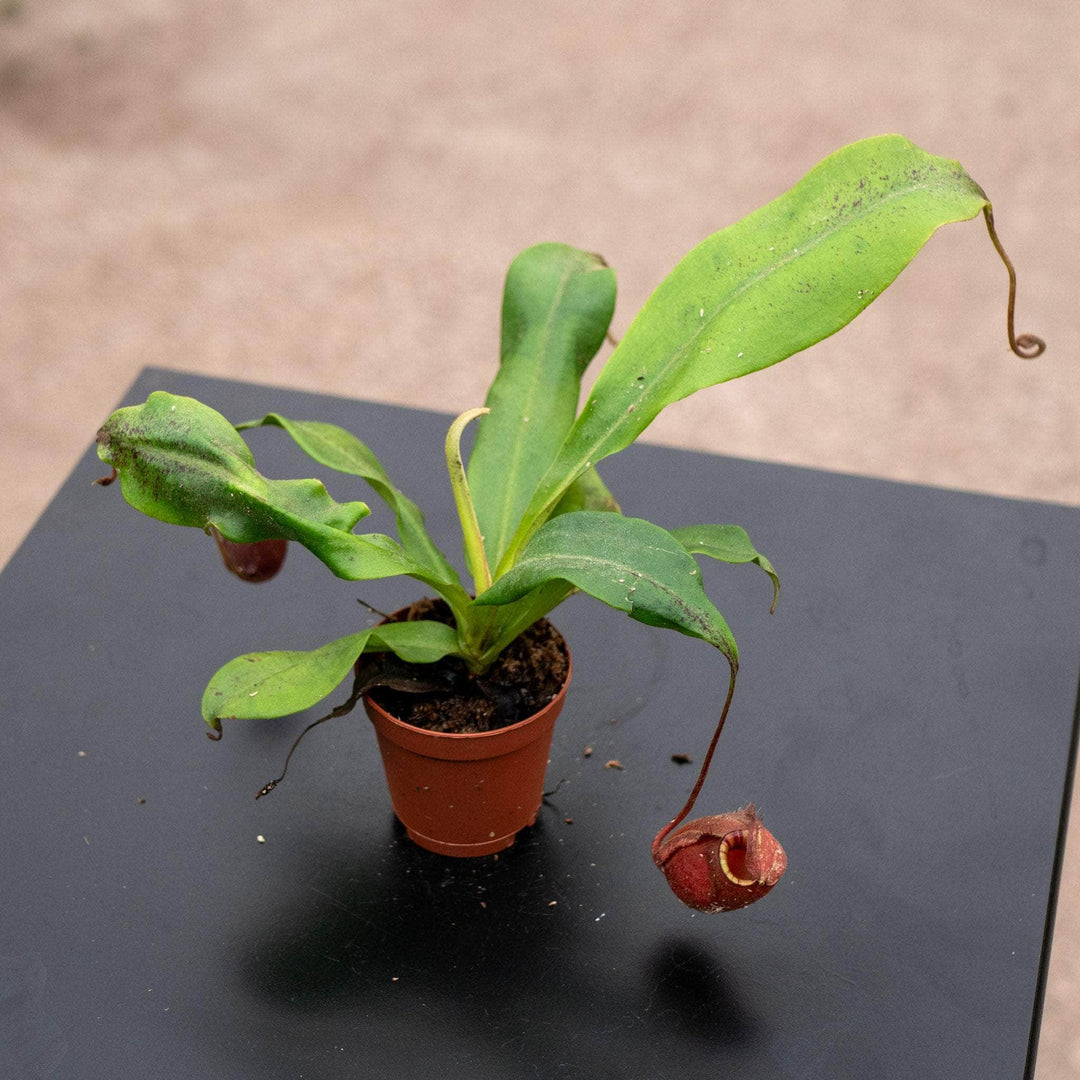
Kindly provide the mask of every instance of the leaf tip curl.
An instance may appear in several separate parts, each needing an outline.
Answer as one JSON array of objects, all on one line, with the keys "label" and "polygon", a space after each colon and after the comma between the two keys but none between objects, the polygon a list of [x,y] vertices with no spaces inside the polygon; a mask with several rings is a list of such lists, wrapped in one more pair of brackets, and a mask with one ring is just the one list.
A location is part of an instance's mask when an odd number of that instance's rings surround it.
[{"label": "leaf tip curl", "polygon": [[984,217],[991,240],[1008,273],[1009,281],[1009,293],[1007,305],[1007,333],[1010,349],[1016,355],[1024,359],[1034,359],[1046,351],[1046,342],[1036,335],[1028,333],[1017,335],[1015,331],[1015,303],[1017,284],[1017,276],[1013,265],[998,237],[994,223],[992,208],[988,201],[983,209]]}]

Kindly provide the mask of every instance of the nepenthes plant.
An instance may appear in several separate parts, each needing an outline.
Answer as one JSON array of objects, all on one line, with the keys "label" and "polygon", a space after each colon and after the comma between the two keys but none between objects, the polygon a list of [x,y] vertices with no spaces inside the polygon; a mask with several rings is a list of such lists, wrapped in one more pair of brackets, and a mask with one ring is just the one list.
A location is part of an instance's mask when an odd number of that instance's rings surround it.
[{"label": "nepenthes plant", "polygon": [[[200,401],[156,391],[144,404],[117,410],[98,432],[99,455],[114,471],[131,506],[164,522],[201,528],[218,539],[228,560],[260,544],[250,577],[269,576],[290,541],[300,544],[346,582],[406,575],[443,600],[452,617],[367,626],[312,651],[254,652],[228,662],[212,677],[202,699],[202,716],[214,734],[225,721],[275,717],[306,710],[334,692],[364,653],[393,654],[409,665],[431,665],[453,656],[470,677],[481,678],[510,644],[575,591],[582,591],[641,622],[699,638],[720,652],[727,664],[727,687],[708,754],[686,807],[658,833],[652,852],[680,898],[705,911],[742,906],[771,887],[783,872],[784,854],[751,807],[681,825],[699,792],[732,700],[740,662],[735,636],[704,590],[696,557],[757,566],[772,579],[773,608],[780,584],[775,569],[739,525],[694,522],[673,530],[623,514],[597,471],[604,459],[631,445],[665,407],[689,395],[775,364],[840,330],[879,296],[940,226],[982,215],[1009,277],[1006,326],[1010,348],[1024,358],[1043,352],[1040,339],[1014,333],[1015,273],[999,241],[988,196],[957,162],[928,154],[900,136],[886,135],[853,143],[824,159],[788,191],[697,245],[653,292],[613,350],[580,408],[582,376],[607,339],[616,297],[615,274],[600,256],[552,242],[528,248],[509,267],[503,299],[500,364],[483,406],[463,412],[449,426],[444,453],[460,521],[467,581],[430,537],[420,508],[396,487],[369,446],[339,426],[274,413],[236,425]],[[370,510],[362,501],[336,502],[317,479],[270,480],[260,473],[241,432],[258,425],[280,428],[321,467],[364,480],[395,515],[398,536],[353,531]],[[475,441],[466,465],[461,449],[462,431],[475,420]]]}]

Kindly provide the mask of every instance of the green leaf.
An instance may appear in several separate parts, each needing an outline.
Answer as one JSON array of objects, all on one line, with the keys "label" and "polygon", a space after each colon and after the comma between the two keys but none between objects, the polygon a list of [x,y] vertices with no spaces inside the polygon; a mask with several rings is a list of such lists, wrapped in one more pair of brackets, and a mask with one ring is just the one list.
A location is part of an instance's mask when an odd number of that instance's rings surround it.
[{"label": "green leaf", "polygon": [[335,503],[318,480],[269,480],[256,470],[252,453],[234,427],[219,413],[199,401],[158,391],[151,394],[144,404],[116,410],[98,433],[98,456],[117,470],[126,502],[142,512],[168,523],[217,530],[228,540],[244,544],[277,537],[295,541],[308,548],[339,577],[354,581],[408,574],[439,587],[442,583],[425,567],[415,562],[389,537],[380,534],[354,535],[350,531],[369,511],[364,502]]},{"label": "green leaf", "polygon": [[591,468],[571,483],[553,511],[553,516],[583,510],[599,510],[617,513],[621,513],[621,508],[595,468]]},{"label": "green leaf", "polygon": [[[514,602],[481,609],[495,613],[487,629],[486,639],[492,643],[483,651],[481,658],[482,663],[490,663],[516,637],[540,618],[547,615],[577,590],[576,586],[562,580],[553,580],[545,583]],[[586,510],[621,513],[620,507],[595,469],[590,469],[571,484],[553,512],[555,516]]]},{"label": "green leaf", "polygon": [[664,407],[700,389],[763,369],[825,338],[851,321],[893,281],[939,226],[971,218],[990,205],[985,194],[957,162],[932,156],[897,135],[886,135],[854,143],[827,157],[781,197],[710,237],[688,254],[646,302],[608,361],[558,455],[538,485],[500,570],[505,569],[575,478],[603,458],[631,444]]},{"label": "green leaf", "polygon": [[157,391],[144,404],[120,409],[113,413],[97,435],[99,457],[118,471],[125,499],[139,511],[169,523],[202,528],[217,527],[226,538],[240,543],[276,537],[269,508],[272,503],[282,517],[304,518],[331,528],[347,531],[370,512],[363,502],[336,504],[317,480],[271,481],[257,472],[251,451],[236,430],[222,415],[197,400]]},{"label": "green leaf", "polygon": [[725,620],[704,593],[700,570],[692,556],[665,529],[644,520],[601,511],[583,511],[554,517],[538,530],[515,566],[475,600],[478,605],[512,602],[546,583],[561,579],[643,623],[673,629],[704,640],[720,649],[735,668],[738,661],[736,642]]},{"label": "green leaf", "polygon": [[507,274],[502,309],[501,363],[485,402],[491,413],[480,420],[470,459],[468,477],[490,566],[497,564],[538,481],[553,460],[576,416],[583,372],[604,341],[614,308],[616,288],[614,275],[600,257],[564,245],[548,243],[528,248],[513,261]]},{"label": "green leaf", "polygon": [[270,413],[261,419],[236,425],[239,431],[259,426],[277,426],[286,431],[301,449],[317,462],[329,468],[365,479],[395,514],[402,547],[411,558],[426,565],[448,582],[461,585],[457,573],[427,532],[423,512],[394,485],[382,465],[366,444],[341,427],[320,421],[296,421],[276,413]]},{"label": "green leaf", "polygon": [[668,531],[691,554],[701,554],[732,564],[756,563],[771,579],[773,584],[773,596],[770,613],[775,612],[779,596],[780,582],[779,577],[770,561],[755,549],[746,531],[741,526],[704,524],[677,528]]},{"label": "green leaf", "polygon": [[207,686],[202,699],[202,717],[214,730],[220,730],[221,719],[263,719],[287,715],[309,708],[330,694],[349,673],[358,656],[365,651],[391,651],[407,662],[429,663],[458,652],[458,638],[452,627],[434,621],[413,621],[369,628],[336,640],[312,651],[279,651],[251,653],[233,659],[217,671]]}]

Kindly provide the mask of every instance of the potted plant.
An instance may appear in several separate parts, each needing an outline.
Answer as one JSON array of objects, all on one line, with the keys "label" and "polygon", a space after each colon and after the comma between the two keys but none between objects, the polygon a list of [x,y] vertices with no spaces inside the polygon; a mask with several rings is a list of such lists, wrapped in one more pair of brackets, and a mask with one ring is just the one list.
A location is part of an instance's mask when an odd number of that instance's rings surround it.
[{"label": "potted plant", "polygon": [[[579,412],[582,373],[605,341],[615,302],[615,276],[600,257],[558,243],[525,250],[509,268],[503,300],[501,362],[484,406],[460,414],[447,431],[445,457],[462,531],[469,586],[426,532],[422,511],[395,486],[367,445],[340,427],[273,414],[235,425],[197,400],[154,392],[144,404],[117,410],[98,432],[98,450],[133,507],[169,523],[199,527],[214,536],[230,569],[251,581],[264,580],[280,567],[288,540],[303,545],[339,577],[352,582],[404,574],[435,595],[311,652],[255,652],[229,661],[210,679],[201,706],[211,737],[221,738],[222,720],[278,717],[313,707],[354,672],[351,697],[318,722],[346,713],[362,698],[378,734],[395,809],[416,842],[447,854],[486,854],[506,847],[538,811],[551,731],[570,678],[570,653],[544,616],[578,589],[647,624],[679,631],[713,645],[728,663],[728,689],[698,779],[683,809],[656,835],[652,854],[679,898],[701,910],[730,910],[763,896],[785,870],[785,855],[752,807],[683,824],[701,788],[732,700],[739,662],[735,636],[704,590],[695,556],[756,565],[772,578],[774,608],[779,582],[773,566],[738,525],[692,524],[671,530],[623,515],[596,470],[602,459],[630,445],[665,406],[698,390],[772,365],[844,327],[887,287],[939,226],[982,214],[1009,275],[1007,326],[1010,346],[1020,356],[1039,355],[1043,342],[1013,333],[1015,274],[996,236],[989,199],[957,162],[931,156],[897,135],[853,143],[826,158],[785,194],[697,245],[656,289],[612,352]],[[280,427],[321,466],[365,479],[396,516],[398,538],[352,531],[369,509],[362,501],[335,502],[318,480],[269,480],[259,473],[240,431],[260,425]],[[463,430],[476,420],[476,438],[466,467],[461,448]],[[530,774],[501,773],[521,764]]]}]

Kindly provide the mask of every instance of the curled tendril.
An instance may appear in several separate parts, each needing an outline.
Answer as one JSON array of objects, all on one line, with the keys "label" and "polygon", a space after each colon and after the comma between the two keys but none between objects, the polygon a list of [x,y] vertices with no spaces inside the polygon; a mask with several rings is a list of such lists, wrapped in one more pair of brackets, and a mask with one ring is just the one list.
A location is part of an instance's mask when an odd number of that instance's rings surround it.
[{"label": "curled tendril", "polygon": [[109,475],[95,479],[92,483],[103,487],[112,484],[117,478],[119,474],[115,467],[113,467]]},{"label": "curled tendril", "polygon": [[991,207],[986,205],[983,211],[990,238],[1009,275],[1009,292],[1007,312],[1007,331],[1010,349],[1018,356],[1025,359],[1033,359],[1045,352],[1046,344],[1042,339],[1032,334],[1015,335],[1014,316],[1016,289],[1016,274],[1012,263],[1005,251],[997,235]]},{"label": "curled tendril", "polygon": [[326,715],[310,723],[302,730],[293,743],[285,759],[283,770],[280,776],[267,782],[255,796],[256,801],[269,793],[280,783],[285,779],[289,763],[293,754],[306,734],[315,727],[327,721],[347,714],[352,710],[363,691],[358,692],[355,688],[353,693],[347,701],[334,709]]},{"label": "curled tendril", "polygon": [[[361,698],[370,691],[380,686],[405,692],[424,693],[440,689],[439,684],[405,674],[395,670],[383,670],[376,662],[374,671],[363,673],[358,669],[355,674],[352,692],[347,700],[327,714],[308,724],[296,738],[286,756],[281,776],[267,782],[255,796],[256,801],[268,794],[285,779],[290,760],[304,736],[315,727],[326,722],[349,714]],[[401,663],[393,658],[383,658],[383,664],[393,666]]]}]

